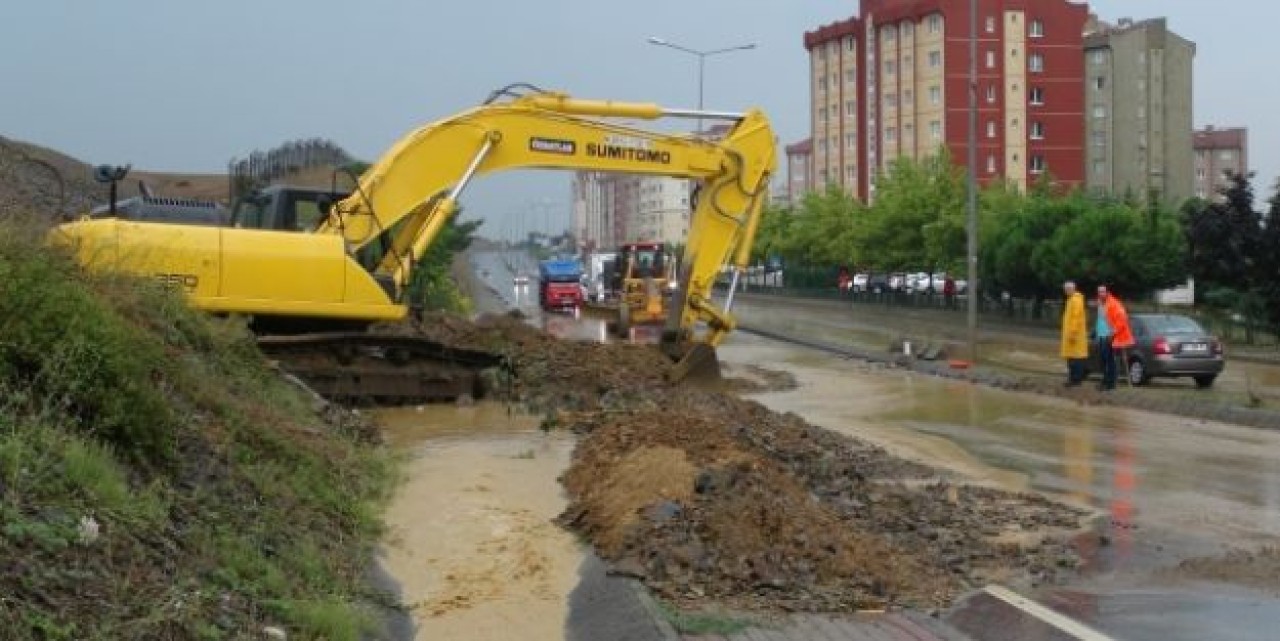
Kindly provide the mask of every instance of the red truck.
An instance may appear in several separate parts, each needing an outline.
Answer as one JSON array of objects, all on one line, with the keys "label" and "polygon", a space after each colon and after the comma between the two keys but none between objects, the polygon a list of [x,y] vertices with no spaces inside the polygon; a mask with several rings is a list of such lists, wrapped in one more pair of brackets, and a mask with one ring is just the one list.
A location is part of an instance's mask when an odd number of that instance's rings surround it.
[{"label": "red truck", "polygon": [[542,309],[549,311],[581,308],[584,301],[584,292],[582,282],[583,269],[577,260],[545,260],[539,264],[539,301]]}]

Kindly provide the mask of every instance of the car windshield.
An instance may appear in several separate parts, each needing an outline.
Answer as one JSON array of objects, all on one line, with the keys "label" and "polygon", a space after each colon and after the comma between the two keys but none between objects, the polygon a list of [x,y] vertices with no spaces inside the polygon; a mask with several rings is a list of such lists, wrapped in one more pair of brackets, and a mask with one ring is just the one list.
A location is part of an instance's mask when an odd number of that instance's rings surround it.
[{"label": "car windshield", "polygon": [[1154,316],[1145,318],[1144,321],[1153,332],[1173,334],[1204,334],[1203,328],[1192,319],[1184,316],[1165,315],[1163,316]]}]

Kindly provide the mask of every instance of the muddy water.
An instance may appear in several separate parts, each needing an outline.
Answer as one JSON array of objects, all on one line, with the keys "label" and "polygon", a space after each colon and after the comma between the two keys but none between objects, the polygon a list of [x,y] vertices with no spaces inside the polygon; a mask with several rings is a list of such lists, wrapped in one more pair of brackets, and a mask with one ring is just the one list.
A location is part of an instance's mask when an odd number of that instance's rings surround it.
[{"label": "muddy water", "polygon": [[465,639],[479,641],[564,638],[569,594],[576,584],[584,552],[571,535],[550,522],[566,505],[557,477],[568,465],[573,443],[568,435],[540,433],[534,417],[512,413],[496,403],[471,407],[429,406],[422,409],[384,410],[377,416],[390,443],[411,457],[406,466],[407,478],[387,513],[389,531],[382,563],[401,588],[403,601],[411,606],[419,640]]}]

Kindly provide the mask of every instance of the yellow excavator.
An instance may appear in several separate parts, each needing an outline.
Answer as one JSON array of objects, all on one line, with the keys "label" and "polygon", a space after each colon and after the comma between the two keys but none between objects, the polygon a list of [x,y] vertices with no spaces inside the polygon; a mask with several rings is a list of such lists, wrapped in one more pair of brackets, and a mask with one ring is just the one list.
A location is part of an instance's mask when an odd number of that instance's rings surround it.
[{"label": "yellow excavator", "polygon": [[[498,89],[480,106],[421,127],[397,142],[359,178],[350,195],[277,187],[239,201],[227,226],[209,226],[138,222],[119,217],[85,219],[60,225],[52,234],[53,241],[73,245],[79,260],[89,266],[124,270],[153,277],[183,289],[194,306],[213,313],[246,315],[268,330],[259,342],[269,351],[330,349],[338,363],[314,363],[304,376],[326,395],[446,398],[470,392],[476,370],[493,364],[488,355],[451,349],[406,337],[362,331],[372,323],[403,320],[408,313],[405,295],[413,268],[458,209],[459,198],[477,175],[508,169],[531,168],[641,173],[698,180],[698,194],[678,283],[665,322],[661,347],[675,362],[667,378],[680,381],[692,372],[719,373],[713,349],[735,325],[730,313],[733,288],[722,307],[711,302],[716,273],[727,263],[745,269],[776,162],[775,135],[762,112],[729,113],[666,109],[654,104],[584,100],[522,84]],[[691,135],[647,131],[622,124],[622,120],[655,120],[665,118],[719,119],[731,123],[731,131],[714,141]],[[359,354],[371,350],[406,369],[360,368]],[[414,369],[414,362],[450,362],[452,370]]]}]

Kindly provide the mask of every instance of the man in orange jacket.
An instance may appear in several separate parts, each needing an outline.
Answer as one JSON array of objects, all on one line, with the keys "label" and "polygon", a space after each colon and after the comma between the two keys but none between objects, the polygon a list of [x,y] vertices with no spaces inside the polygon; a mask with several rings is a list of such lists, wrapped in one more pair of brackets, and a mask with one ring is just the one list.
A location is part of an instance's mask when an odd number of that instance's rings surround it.
[{"label": "man in orange jacket", "polygon": [[1110,293],[1106,286],[1099,286],[1097,290],[1097,318],[1095,326],[1095,337],[1098,343],[1099,353],[1103,370],[1103,377],[1099,389],[1106,391],[1114,390],[1116,386],[1117,366],[1115,358],[1115,350],[1127,349],[1135,345],[1126,311],[1120,301]]}]

